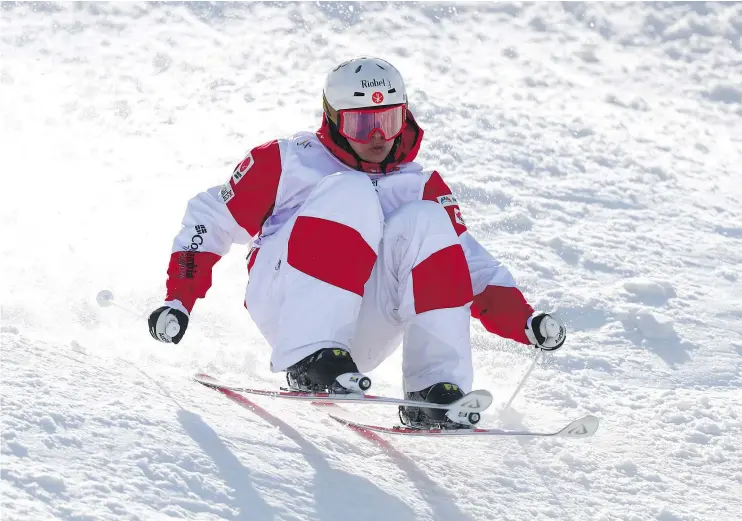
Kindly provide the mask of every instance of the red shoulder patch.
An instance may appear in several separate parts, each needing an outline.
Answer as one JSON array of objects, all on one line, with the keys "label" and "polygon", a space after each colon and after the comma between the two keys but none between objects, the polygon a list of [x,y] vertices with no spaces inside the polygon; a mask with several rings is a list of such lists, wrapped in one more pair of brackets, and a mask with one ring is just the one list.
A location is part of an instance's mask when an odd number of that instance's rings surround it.
[{"label": "red shoulder patch", "polygon": [[235,168],[231,178],[222,188],[221,195],[229,210],[237,222],[241,226],[253,236],[258,234],[264,222],[270,215],[274,206],[282,170],[279,141],[272,141],[253,149],[248,154]]},{"label": "red shoulder patch", "polygon": [[437,202],[445,208],[458,235],[460,235],[465,232],[467,228],[456,199],[453,195],[451,190],[437,171],[434,171],[426,183],[424,187],[422,199],[424,200]]}]

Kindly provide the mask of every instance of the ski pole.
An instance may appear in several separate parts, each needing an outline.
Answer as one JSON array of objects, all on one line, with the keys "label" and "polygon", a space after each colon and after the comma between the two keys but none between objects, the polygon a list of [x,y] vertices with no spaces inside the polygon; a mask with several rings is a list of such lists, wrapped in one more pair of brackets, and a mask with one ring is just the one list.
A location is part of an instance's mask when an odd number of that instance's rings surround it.
[{"label": "ski pole", "polygon": [[109,290],[102,290],[97,294],[96,299],[97,303],[102,307],[114,306],[138,318],[142,318],[145,316],[143,314],[136,311],[125,305],[120,304],[116,301],[115,301],[113,293]]},{"label": "ski pole", "polygon": [[[102,290],[97,294],[96,299],[97,303],[102,307],[114,306],[140,319],[147,317],[144,314],[140,313],[125,305],[120,304],[115,301],[113,293],[109,290]],[[171,337],[176,336],[180,330],[180,326],[176,318],[171,316],[166,326],[166,333]]]},{"label": "ski pole", "polygon": [[527,371],[524,375],[510,398],[504,408],[509,408],[511,404],[514,400],[522,388],[536,365],[541,357],[543,350],[539,349],[532,363]]}]

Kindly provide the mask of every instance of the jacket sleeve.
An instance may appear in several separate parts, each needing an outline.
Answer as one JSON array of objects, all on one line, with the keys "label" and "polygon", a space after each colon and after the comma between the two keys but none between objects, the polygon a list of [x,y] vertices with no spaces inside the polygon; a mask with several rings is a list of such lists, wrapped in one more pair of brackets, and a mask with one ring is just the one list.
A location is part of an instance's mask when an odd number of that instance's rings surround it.
[{"label": "jacket sleeve", "polygon": [[532,315],[533,309],[518,288],[509,270],[489,253],[468,231],[457,201],[450,189],[438,172],[432,172],[423,189],[422,199],[439,202],[447,211],[453,226],[459,237],[469,268],[474,296],[471,311],[473,318],[479,319],[487,330],[499,336],[517,341],[524,344],[531,344],[525,333],[527,319]]},{"label": "jacket sleeve", "polygon": [[169,265],[167,270],[166,303],[190,314],[197,299],[204,297],[212,283],[212,268],[229,250],[233,243],[246,244],[259,233],[263,224],[273,211],[281,172],[281,147],[277,140],[254,148],[235,168],[231,177],[224,185],[213,187],[195,196],[188,203],[180,232],[174,239]]}]

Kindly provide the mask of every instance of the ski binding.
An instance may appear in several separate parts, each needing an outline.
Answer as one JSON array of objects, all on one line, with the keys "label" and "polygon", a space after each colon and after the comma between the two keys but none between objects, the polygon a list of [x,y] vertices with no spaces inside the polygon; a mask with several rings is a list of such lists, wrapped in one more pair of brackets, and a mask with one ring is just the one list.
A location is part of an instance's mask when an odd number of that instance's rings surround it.
[{"label": "ski binding", "polygon": [[[480,418],[480,413],[487,409],[493,402],[493,395],[487,390],[474,390],[451,404],[439,404],[381,396],[364,394],[360,392],[311,392],[296,390],[282,390],[274,391],[229,385],[225,384],[206,374],[196,374],[194,380],[206,386],[211,388],[276,398],[311,401],[317,403],[355,403],[400,406],[422,407],[448,410],[447,415],[453,422],[472,425],[478,422]],[[370,382],[369,378],[353,373],[348,373],[340,377],[345,377],[349,375],[362,376],[354,383],[360,388]],[[349,376],[348,381],[355,376]],[[363,378],[369,381],[364,382]]]}]

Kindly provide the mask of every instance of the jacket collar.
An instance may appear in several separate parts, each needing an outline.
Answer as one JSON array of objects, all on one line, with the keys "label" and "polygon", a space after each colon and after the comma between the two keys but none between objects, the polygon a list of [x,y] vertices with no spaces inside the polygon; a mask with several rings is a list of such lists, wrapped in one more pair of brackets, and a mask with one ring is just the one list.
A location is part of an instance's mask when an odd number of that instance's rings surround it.
[{"label": "jacket collar", "polygon": [[[416,122],[411,112],[406,110],[407,117],[405,128],[391,152],[391,159],[382,163],[373,163],[362,161],[352,150],[346,140],[333,131],[327,117],[323,114],[322,126],[316,132],[319,141],[336,157],[351,168],[368,173],[388,173],[399,169],[400,164],[412,162],[415,158],[420,148],[424,132]],[[333,138],[333,134],[337,135],[338,141],[345,142],[339,145]]]}]

